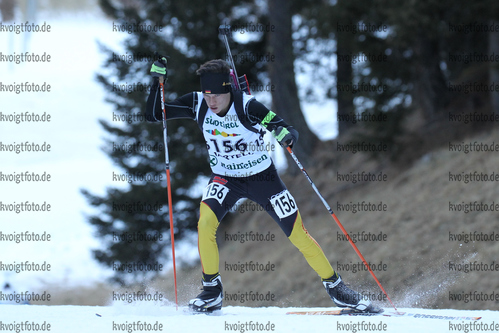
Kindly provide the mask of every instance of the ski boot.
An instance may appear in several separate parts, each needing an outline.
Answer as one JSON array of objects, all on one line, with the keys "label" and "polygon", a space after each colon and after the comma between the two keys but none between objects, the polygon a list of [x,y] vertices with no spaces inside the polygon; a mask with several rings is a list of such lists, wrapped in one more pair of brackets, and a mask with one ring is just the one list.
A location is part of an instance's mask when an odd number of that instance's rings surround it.
[{"label": "ski boot", "polygon": [[203,277],[202,281],[203,287],[203,291],[195,298],[189,301],[189,309],[194,312],[210,313],[214,311],[222,309],[223,291],[221,278],[219,273],[212,275],[208,275],[203,273]]},{"label": "ski boot", "polygon": [[339,275],[335,272],[333,276],[327,279],[322,279],[323,284],[328,294],[336,305],[343,308],[350,308],[358,312],[371,313],[379,313],[384,310],[375,305],[371,303],[368,299],[357,292],[352,290],[346,286]]}]

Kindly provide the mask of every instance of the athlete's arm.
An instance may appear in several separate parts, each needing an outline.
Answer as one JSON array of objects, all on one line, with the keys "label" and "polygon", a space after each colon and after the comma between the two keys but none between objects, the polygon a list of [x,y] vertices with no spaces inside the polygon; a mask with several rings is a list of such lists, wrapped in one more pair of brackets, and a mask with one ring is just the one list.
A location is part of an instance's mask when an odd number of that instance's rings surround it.
[{"label": "athlete's arm", "polygon": [[[172,101],[165,102],[166,114],[166,120],[184,118],[195,119],[195,110],[197,99],[194,92],[191,92],[180,97]],[[153,122],[162,121],[161,91],[158,79],[155,78],[151,88],[151,91],[147,101],[145,116],[147,121]]]},{"label": "athlete's arm", "polygon": [[289,125],[281,118],[261,103],[254,99],[251,99],[247,105],[247,112],[248,118],[252,124],[259,124],[271,132],[281,145],[285,147],[289,145],[290,147],[298,141],[299,133],[293,127]]}]

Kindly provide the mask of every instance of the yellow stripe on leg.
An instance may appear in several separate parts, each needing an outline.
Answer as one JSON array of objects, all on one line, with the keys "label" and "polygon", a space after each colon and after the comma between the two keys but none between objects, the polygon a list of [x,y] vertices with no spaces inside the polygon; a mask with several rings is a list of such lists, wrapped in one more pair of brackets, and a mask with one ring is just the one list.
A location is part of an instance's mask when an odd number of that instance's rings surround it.
[{"label": "yellow stripe on leg", "polygon": [[198,249],[204,274],[215,274],[219,272],[219,253],[216,241],[216,232],[218,228],[219,222],[215,214],[208,205],[202,202],[200,208],[200,217],[198,223]]},{"label": "yellow stripe on leg", "polygon": [[317,273],[321,278],[326,279],[331,277],[335,272],[327,259],[322,249],[312,236],[307,231],[304,226],[299,211],[290,236],[288,238],[301,252],[309,264]]}]

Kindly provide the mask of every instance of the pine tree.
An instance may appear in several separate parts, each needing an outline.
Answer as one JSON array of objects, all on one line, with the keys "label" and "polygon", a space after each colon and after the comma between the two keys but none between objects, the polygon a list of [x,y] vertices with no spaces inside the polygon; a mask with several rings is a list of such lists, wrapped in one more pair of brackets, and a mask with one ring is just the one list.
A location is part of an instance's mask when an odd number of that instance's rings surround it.
[{"label": "pine tree", "polygon": [[[358,115],[365,113],[376,117],[385,116],[386,121],[351,124],[345,127],[340,123],[340,135],[350,128],[355,129],[359,141],[385,142],[389,145],[392,159],[406,158],[400,152],[408,149],[407,140],[420,141],[424,138],[429,140],[444,127],[448,110],[458,113],[468,110],[490,110],[492,93],[464,94],[450,91],[448,84],[473,81],[483,85],[493,80],[488,77],[494,74],[494,66],[478,62],[453,61],[449,55],[490,54],[492,49],[490,44],[493,34],[474,31],[463,33],[463,28],[474,24],[485,25],[497,20],[497,4],[493,1],[480,1],[476,2],[424,0],[407,3],[393,0],[361,1],[340,1],[334,3],[324,2],[315,2],[299,13],[303,17],[300,31],[308,31],[300,38],[307,41],[301,50],[303,55],[314,51],[305,45],[327,45],[329,39],[334,38],[336,45],[319,49],[324,58],[337,54],[337,69],[321,67],[319,62],[316,70],[329,74],[337,81],[324,79],[328,75],[322,75],[320,84],[327,87],[325,91],[330,92],[324,97],[337,98],[339,116],[348,113],[353,102],[354,112]],[[346,92],[339,92],[340,83],[364,83],[369,90],[359,89],[351,100]],[[412,112],[418,112],[422,125],[411,129],[414,133],[409,133],[404,120]],[[355,63],[346,59],[345,55],[374,57],[370,60]],[[452,129],[446,129],[450,136],[461,135],[458,128]],[[372,31],[361,29],[369,25],[382,28]],[[478,128],[484,128],[487,124],[479,123]],[[352,27],[357,27],[358,32],[352,33]],[[462,31],[454,30],[453,25]],[[345,31],[349,26],[351,31]]]},{"label": "pine tree", "polygon": [[[102,246],[94,251],[95,258],[101,263],[115,270],[114,280],[124,283],[140,281],[159,272],[135,271],[131,273],[115,269],[124,264],[143,263],[164,263],[170,252],[169,224],[162,130],[161,123],[146,123],[143,117],[151,79],[148,72],[153,61],[155,51],[168,56],[168,82],[166,86],[166,100],[171,100],[191,91],[199,90],[199,78],[194,74],[199,65],[211,59],[225,58],[225,48],[218,35],[218,28],[221,23],[230,23],[235,31],[230,42],[239,75],[247,74],[250,85],[260,85],[265,76],[267,61],[258,57],[247,57],[242,61],[241,56],[265,54],[266,34],[262,33],[253,34],[251,40],[238,43],[236,36],[249,23],[253,25],[267,25],[268,21],[265,11],[251,2],[219,1],[213,4],[198,0],[187,2],[160,2],[149,0],[117,1],[101,0],[100,5],[116,26],[162,30],[157,32],[143,31],[132,31],[125,42],[125,49],[121,54],[102,45],[102,51],[108,55],[108,60],[96,78],[108,92],[107,101],[115,105],[116,117],[135,117],[137,121],[112,123],[100,122],[108,134],[103,149],[117,167],[116,175],[134,178],[126,189],[109,188],[104,196],[97,196],[86,190],[81,191],[92,206],[101,212],[89,217],[88,222],[95,227],[97,236],[102,242]],[[200,197],[199,182],[210,173],[205,144],[196,122],[188,120],[173,120],[168,122],[168,145],[172,178],[173,212],[176,240],[181,239],[187,232],[196,230]],[[163,239],[155,241],[122,241],[125,236],[141,236],[145,233],[155,240],[160,234]],[[124,54],[138,56],[131,62],[119,60]],[[145,175],[153,181],[141,181]]]}]

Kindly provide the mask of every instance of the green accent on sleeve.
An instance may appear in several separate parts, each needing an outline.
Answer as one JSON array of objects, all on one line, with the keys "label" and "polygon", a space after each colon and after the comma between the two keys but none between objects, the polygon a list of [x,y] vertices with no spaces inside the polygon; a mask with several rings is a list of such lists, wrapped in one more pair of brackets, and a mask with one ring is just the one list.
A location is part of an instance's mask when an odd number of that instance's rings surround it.
[{"label": "green accent on sleeve", "polygon": [[275,133],[275,135],[273,131],[273,133],[275,137],[278,142],[281,142],[288,133],[289,135],[289,131],[285,128],[283,128],[280,133]]},{"label": "green accent on sleeve", "polygon": [[159,73],[160,74],[164,74],[162,75],[166,74],[166,68],[157,66],[153,64],[151,70],[151,72]]},{"label": "green accent on sleeve", "polygon": [[261,125],[267,128],[268,123],[270,123],[270,121],[277,115],[274,113],[275,112],[269,111],[263,120],[262,119]]}]

